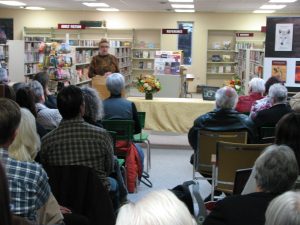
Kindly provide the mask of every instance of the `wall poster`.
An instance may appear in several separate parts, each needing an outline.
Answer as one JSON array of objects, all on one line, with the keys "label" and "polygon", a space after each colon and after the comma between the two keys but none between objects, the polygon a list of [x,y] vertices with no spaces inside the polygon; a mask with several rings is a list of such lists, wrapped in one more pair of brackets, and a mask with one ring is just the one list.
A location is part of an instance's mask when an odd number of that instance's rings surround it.
[{"label": "wall poster", "polygon": [[281,80],[285,82],[286,82],[287,68],[287,61],[285,61],[273,60],[272,63],[272,76],[278,77]]},{"label": "wall poster", "polygon": [[275,41],[275,51],[292,51],[293,43],[293,24],[276,24]]},{"label": "wall poster", "polygon": [[13,19],[5,18],[0,18],[0,43],[6,43],[6,40],[13,40]]},{"label": "wall poster", "polygon": [[295,73],[295,83],[300,83],[300,61],[296,61],[295,64],[296,64]]}]

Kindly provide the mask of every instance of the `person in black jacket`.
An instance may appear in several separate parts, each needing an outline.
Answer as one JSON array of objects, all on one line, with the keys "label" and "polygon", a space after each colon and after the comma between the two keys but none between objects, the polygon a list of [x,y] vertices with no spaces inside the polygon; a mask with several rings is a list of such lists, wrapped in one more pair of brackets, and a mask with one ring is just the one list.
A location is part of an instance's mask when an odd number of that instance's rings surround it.
[{"label": "person in black jacket", "polygon": [[229,87],[224,87],[219,89],[216,93],[216,109],[201,116],[196,119],[192,128],[189,130],[188,137],[189,143],[196,153],[197,151],[197,135],[199,130],[218,131],[247,131],[250,138],[249,142],[255,142],[255,134],[253,128],[253,124],[251,120],[249,120],[247,116],[238,112],[234,110],[238,100],[238,96],[236,92],[233,88]]},{"label": "person in black jacket", "polygon": [[217,202],[214,208],[204,221],[204,225],[264,225],[265,221],[265,212],[271,200],[282,193],[292,188],[298,176],[298,166],[297,161],[293,152],[289,147],[282,145],[273,145],[268,147],[256,161],[254,166],[256,185],[256,192],[245,195],[239,195],[231,196]]},{"label": "person in black jacket", "polygon": [[269,108],[258,112],[256,117],[254,118],[253,123],[254,121],[256,127],[259,128],[263,126],[266,126],[275,127],[278,121],[286,114],[292,111],[291,108],[287,102],[287,96],[288,92],[286,87],[285,87],[281,84],[277,83],[272,85],[269,90],[269,96],[271,99],[272,103],[272,107]]}]

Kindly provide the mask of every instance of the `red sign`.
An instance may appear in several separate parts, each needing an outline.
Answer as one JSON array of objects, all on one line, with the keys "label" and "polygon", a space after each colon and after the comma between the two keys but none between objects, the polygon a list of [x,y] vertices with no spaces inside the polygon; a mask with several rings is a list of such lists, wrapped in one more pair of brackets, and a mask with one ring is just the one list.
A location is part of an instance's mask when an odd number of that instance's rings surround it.
[{"label": "red sign", "polygon": [[79,24],[58,24],[58,29],[85,29],[85,25]]},{"label": "red sign", "polygon": [[162,34],[188,34],[188,30],[186,29],[162,29]]},{"label": "red sign", "polygon": [[236,33],[236,37],[253,37],[254,35],[254,33]]}]

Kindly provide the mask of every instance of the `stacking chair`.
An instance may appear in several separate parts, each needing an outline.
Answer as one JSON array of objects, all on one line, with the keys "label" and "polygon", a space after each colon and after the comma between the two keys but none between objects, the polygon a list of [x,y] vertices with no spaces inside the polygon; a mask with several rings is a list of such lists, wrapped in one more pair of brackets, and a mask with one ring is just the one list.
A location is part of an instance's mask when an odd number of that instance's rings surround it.
[{"label": "stacking chair", "polygon": [[263,144],[264,143],[273,143],[275,140],[275,127],[270,127],[264,126],[266,127],[261,127],[259,130],[259,140],[260,138],[259,142]]},{"label": "stacking chair", "polygon": [[151,169],[151,153],[150,142],[148,138],[149,136],[149,134],[142,132],[142,131],[145,126],[145,122],[146,112],[138,112],[138,117],[142,130],[141,128],[141,133],[137,134],[136,133],[133,137],[133,141],[136,143],[145,143],[147,147],[147,164],[146,171],[148,174],[150,167]]},{"label": "stacking chair", "polygon": [[225,142],[219,141],[221,142],[217,142],[216,167],[216,173],[214,179],[216,190],[222,191],[226,193],[232,194],[233,190],[235,175],[237,170],[241,169],[245,169],[253,166],[255,161],[261,153],[266,147],[271,144],[246,144]]},{"label": "stacking chair", "polygon": [[201,174],[206,175],[210,177],[212,176],[212,156],[216,155],[216,143],[219,141],[225,141],[237,143],[247,143],[247,132],[245,131],[229,132],[224,132],[210,131],[200,130],[198,133],[198,142],[197,155],[194,159],[193,179],[197,179],[196,176],[196,172],[199,172]]}]

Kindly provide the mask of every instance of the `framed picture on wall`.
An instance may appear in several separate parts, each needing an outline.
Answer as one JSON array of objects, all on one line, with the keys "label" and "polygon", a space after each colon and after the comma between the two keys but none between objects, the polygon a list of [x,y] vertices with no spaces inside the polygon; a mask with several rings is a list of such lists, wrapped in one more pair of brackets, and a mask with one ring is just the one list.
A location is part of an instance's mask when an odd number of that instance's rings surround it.
[{"label": "framed picture on wall", "polygon": [[300,83],[300,61],[296,61],[295,74],[295,83]]},{"label": "framed picture on wall", "polygon": [[13,19],[7,18],[0,18],[0,43],[6,43],[6,40],[13,40]]},{"label": "framed picture on wall", "polygon": [[293,24],[276,24],[275,39],[275,51],[292,51],[293,43]]},{"label": "framed picture on wall", "polygon": [[286,82],[287,68],[287,61],[279,60],[273,60],[272,63],[272,76],[278,77],[278,78],[284,82]]}]

